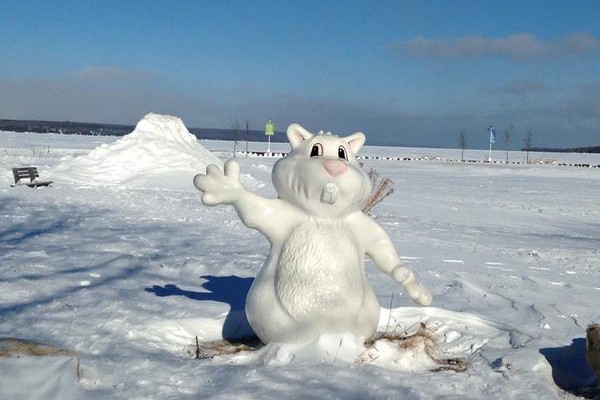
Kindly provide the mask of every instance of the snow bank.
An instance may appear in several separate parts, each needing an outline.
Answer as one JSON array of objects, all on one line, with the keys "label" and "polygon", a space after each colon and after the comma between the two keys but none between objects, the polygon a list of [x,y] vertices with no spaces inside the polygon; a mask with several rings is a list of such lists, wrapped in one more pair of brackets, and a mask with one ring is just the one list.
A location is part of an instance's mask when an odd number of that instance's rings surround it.
[{"label": "snow bank", "polygon": [[77,380],[76,371],[78,367],[76,358],[71,356],[52,356],[48,357],[22,356],[16,357],[0,358],[0,369],[2,373],[0,380],[0,398],[17,400],[75,399],[86,398]]},{"label": "snow bank", "polygon": [[[350,364],[354,363],[375,365],[390,370],[409,372],[423,372],[446,367],[439,360],[471,360],[485,348],[509,352],[531,339],[510,326],[469,313],[451,311],[433,307],[402,307],[394,309],[381,309],[378,331],[383,333],[382,338],[365,347],[361,339],[349,334],[323,335],[313,342],[302,344],[271,343],[255,351],[214,357],[213,362],[217,364],[268,365],[272,366],[301,365],[320,363]],[[130,332],[131,337],[146,343],[151,347],[179,353],[182,348],[191,346],[196,338],[205,343],[222,340],[224,318],[191,318],[179,320],[163,321],[142,326],[138,332]],[[396,342],[386,339],[386,333],[390,337],[414,337],[410,346],[401,346]],[[427,335],[419,337],[419,329],[426,329]]]},{"label": "snow bank", "polygon": [[[595,376],[585,360],[585,326],[600,321],[600,251],[599,170],[542,165],[521,166],[427,162],[400,163],[372,160],[364,163],[395,182],[398,190],[377,207],[377,217],[407,264],[434,290],[434,307],[414,308],[395,282],[367,263],[366,274],[381,305],[393,310],[382,310],[379,331],[410,337],[425,323],[437,347],[418,336],[406,346],[382,338],[366,347],[349,337],[327,337],[306,346],[272,345],[209,359],[195,360],[195,342],[219,341],[244,327],[242,316],[248,288],[268,253],[269,243],[259,232],[244,228],[232,207],[204,208],[194,187],[188,192],[164,190],[157,184],[129,191],[105,186],[55,184],[51,189],[10,188],[13,165],[37,165],[43,179],[57,180],[48,168],[59,163],[52,153],[56,147],[83,155],[99,145],[97,141],[115,142],[122,138],[64,135],[55,139],[45,134],[15,134],[14,150],[0,151],[0,178],[5,180],[0,193],[0,337],[33,338],[81,353],[81,380],[77,383],[72,364],[59,366],[50,359],[28,360],[37,366],[16,366],[17,360],[0,361],[0,398],[12,398],[39,374],[48,380],[63,379],[42,398],[83,399],[250,399],[352,398],[369,399],[561,399],[578,397]],[[274,158],[240,158],[241,169],[268,183]],[[30,146],[51,145],[51,154],[32,157]],[[378,148],[373,155],[404,154],[403,150]],[[203,145],[216,150],[234,147],[207,140]],[[258,194],[274,197],[274,190],[267,184]],[[65,389],[78,386],[83,393],[70,397]]]},{"label": "snow bank", "polygon": [[209,151],[204,148],[188,130],[181,119],[172,116],[149,113],[137,124],[133,132],[109,145],[103,144],[86,155],[73,158],[66,158],[51,171],[55,180],[82,182],[89,184],[116,184],[124,186],[146,187],[150,185],[161,188],[185,188],[193,190],[192,180],[194,175],[205,170],[207,165],[214,164],[221,166],[222,162]]}]

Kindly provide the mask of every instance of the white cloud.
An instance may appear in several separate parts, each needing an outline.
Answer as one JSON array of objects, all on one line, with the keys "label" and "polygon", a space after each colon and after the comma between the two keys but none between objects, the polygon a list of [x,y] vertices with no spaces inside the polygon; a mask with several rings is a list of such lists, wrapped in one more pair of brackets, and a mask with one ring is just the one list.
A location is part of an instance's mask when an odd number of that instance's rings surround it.
[{"label": "white cloud", "polygon": [[420,36],[407,40],[394,42],[390,46],[393,53],[400,57],[423,59],[454,58],[472,58],[488,56],[502,57],[513,60],[527,60],[561,58],[565,58],[577,55],[600,53],[600,39],[585,33],[576,33],[553,41],[544,41],[529,33],[520,33],[513,35],[497,38],[489,38],[481,36],[466,36],[453,39],[426,38]]}]

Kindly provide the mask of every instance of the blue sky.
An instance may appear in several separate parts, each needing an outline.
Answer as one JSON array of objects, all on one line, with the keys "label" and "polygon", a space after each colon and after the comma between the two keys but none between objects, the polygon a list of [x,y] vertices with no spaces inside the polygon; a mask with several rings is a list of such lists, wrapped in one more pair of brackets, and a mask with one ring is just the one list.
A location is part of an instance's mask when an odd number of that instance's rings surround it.
[{"label": "blue sky", "polygon": [[590,0],[495,1],[491,0],[252,1],[248,0],[180,1],[0,0],[0,118],[61,120],[133,124],[149,111],[178,115],[190,127],[229,128],[238,120],[260,130],[268,117],[274,120],[278,131],[295,121],[314,131],[325,130],[344,135],[357,131],[366,132],[369,144],[386,144],[455,147],[460,131],[467,134],[469,147],[486,147],[488,125],[497,126],[499,147],[504,147],[504,132],[515,125],[511,148],[519,148],[528,129],[533,131],[533,145],[551,147],[600,145],[600,1]]}]

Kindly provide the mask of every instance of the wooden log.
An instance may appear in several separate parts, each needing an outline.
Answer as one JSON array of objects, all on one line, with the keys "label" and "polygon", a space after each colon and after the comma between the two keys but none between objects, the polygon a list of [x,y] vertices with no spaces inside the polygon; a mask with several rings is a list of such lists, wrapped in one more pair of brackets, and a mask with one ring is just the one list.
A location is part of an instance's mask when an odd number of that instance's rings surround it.
[{"label": "wooden log", "polygon": [[590,365],[594,371],[598,379],[600,379],[600,324],[596,323],[588,326],[586,331],[587,335],[587,360]]}]

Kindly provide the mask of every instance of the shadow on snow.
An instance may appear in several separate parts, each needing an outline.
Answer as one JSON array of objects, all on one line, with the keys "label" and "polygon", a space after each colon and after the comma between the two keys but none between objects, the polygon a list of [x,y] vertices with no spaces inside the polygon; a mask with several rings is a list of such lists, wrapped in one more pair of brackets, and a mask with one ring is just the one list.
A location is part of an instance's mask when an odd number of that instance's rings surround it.
[{"label": "shadow on snow", "polygon": [[209,291],[207,292],[184,290],[173,284],[168,284],[164,286],[154,286],[143,290],[153,293],[157,296],[161,297],[174,296],[182,296],[193,300],[204,301],[214,301],[224,303],[230,305],[230,310],[224,321],[222,332],[222,337],[227,340],[242,339],[256,337],[250,326],[245,311],[246,297],[254,278],[244,278],[232,275],[230,276],[220,276],[206,275],[200,277],[206,280],[201,287]]},{"label": "shadow on snow", "polygon": [[[0,214],[4,213],[7,221],[0,229],[0,263],[6,259],[15,266],[8,275],[2,277],[3,282],[42,281],[45,288],[54,288],[57,279],[64,278],[61,282],[67,285],[57,285],[55,290],[44,291],[33,299],[0,305],[0,316],[4,317],[9,314],[20,313],[38,306],[50,304],[64,299],[75,293],[103,286],[108,286],[137,274],[142,271],[148,261],[148,257],[138,257],[125,253],[111,255],[107,256],[97,244],[118,240],[119,235],[131,232],[131,226],[115,227],[110,225],[111,210],[91,206],[83,207],[67,204],[51,204],[23,199],[7,197],[0,204]],[[28,272],[20,272],[19,264],[23,261],[24,254],[41,249],[47,255],[42,262],[50,265],[38,266]],[[96,278],[86,285],[79,284],[77,275],[96,270],[102,271],[102,278]],[[91,229],[87,220],[106,222]],[[73,280],[77,283],[69,285]]]},{"label": "shadow on snow", "polygon": [[600,394],[600,389],[593,370],[586,360],[586,338],[577,338],[572,340],[572,343],[568,346],[540,349],[540,353],[544,356],[552,368],[552,377],[557,386],[570,393],[588,398],[592,398],[596,395]]}]

